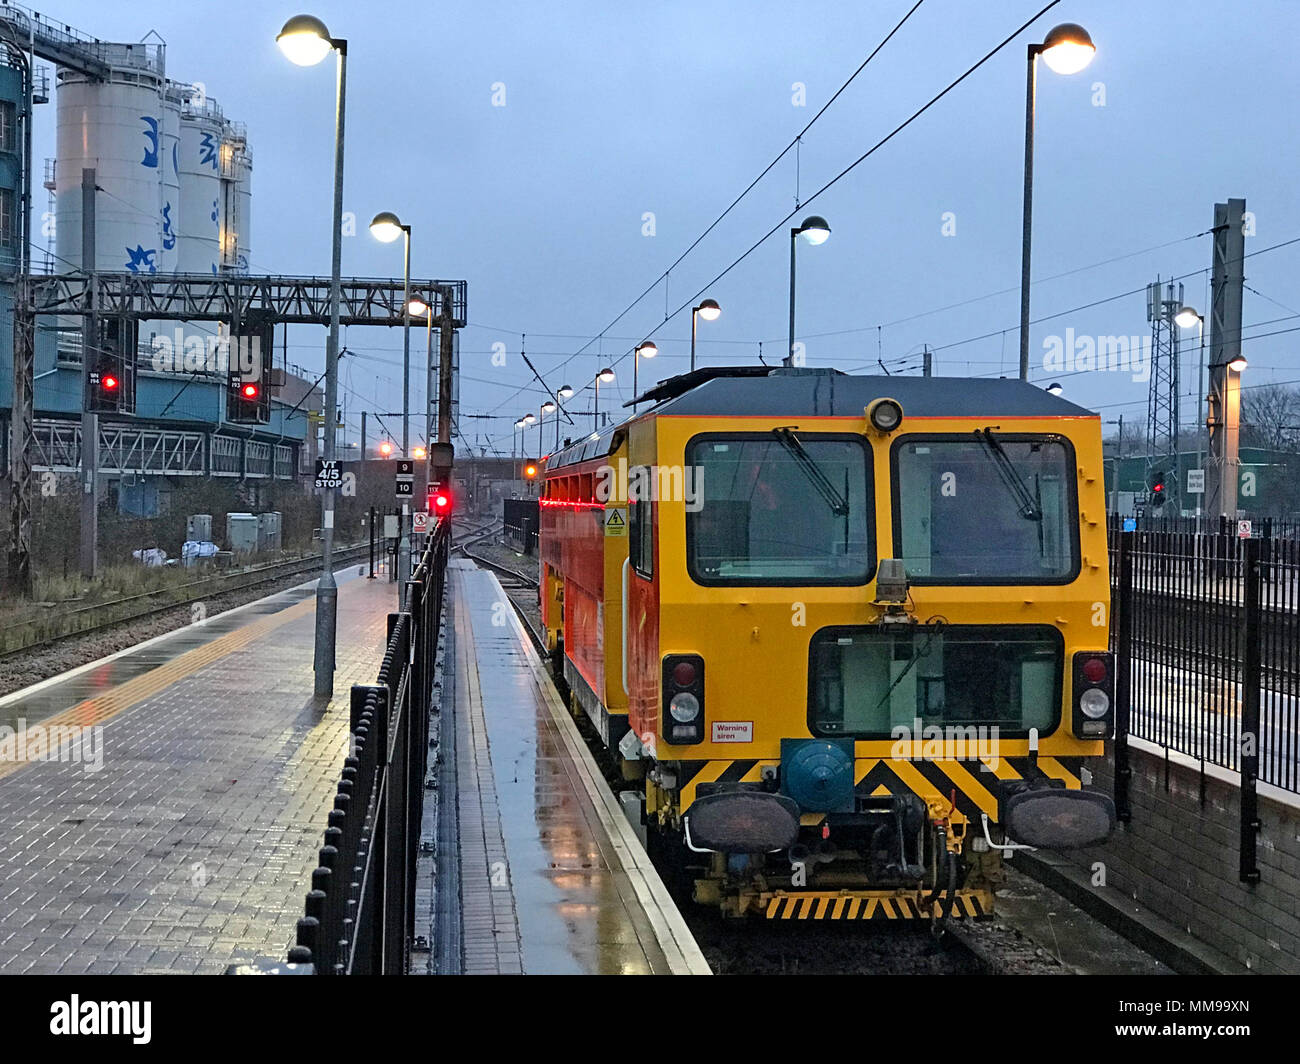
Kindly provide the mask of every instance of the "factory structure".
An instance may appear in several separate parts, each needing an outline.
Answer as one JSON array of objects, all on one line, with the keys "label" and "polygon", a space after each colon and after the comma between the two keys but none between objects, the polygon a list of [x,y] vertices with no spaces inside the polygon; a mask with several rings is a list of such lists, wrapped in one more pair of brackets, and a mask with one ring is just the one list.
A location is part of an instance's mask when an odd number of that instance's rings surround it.
[{"label": "factory structure", "polygon": [[[170,77],[162,40],[123,44],[97,40],[42,15],[0,0],[0,446],[6,471],[13,443],[14,307],[20,276],[87,273],[211,279],[247,275],[251,269],[253,159],[245,126],[227,116],[203,84]],[[183,343],[224,350],[232,327],[223,321],[179,321],[174,319],[134,321],[120,339],[137,351],[129,364],[131,404],[99,419],[99,473],[102,485],[126,512],[155,515],[181,476],[231,477],[250,483],[299,479],[315,459],[323,404],[313,383],[274,359],[275,326],[261,328],[262,356],[269,366],[266,415],[259,424],[232,424],[228,415],[228,374],[211,359],[182,358]],[[81,317],[39,316],[33,343],[32,470],[77,473],[84,395]],[[40,171],[31,161],[31,124],[46,121],[53,101],[57,154]],[[87,205],[93,213],[93,257],[83,247]],[[83,186],[93,170],[93,189]]]}]

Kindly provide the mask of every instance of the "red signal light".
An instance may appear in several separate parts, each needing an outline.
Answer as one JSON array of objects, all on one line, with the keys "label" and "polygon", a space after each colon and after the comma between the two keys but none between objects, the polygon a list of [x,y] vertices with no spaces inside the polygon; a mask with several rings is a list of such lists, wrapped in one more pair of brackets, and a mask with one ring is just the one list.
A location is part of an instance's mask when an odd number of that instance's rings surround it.
[{"label": "red signal light", "polygon": [[1083,665],[1083,676],[1090,683],[1099,683],[1106,679],[1107,673],[1107,667],[1105,661],[1100,658],[1090,658]]},{"label": "red signal light", "polygon": [[241,394],[244,399],[249,400],[254,400],[258,397],[260,390],[257,384],[252,382],[248,382],[243,385],[241,389]]},{"label": "red signal light", "polygon": [[450,497],[445,493],[440,492],[434,495],[434,507],[435,512],[448,512],[450,505]]},{"label": "red signal light", "polygon": [[681,687],[688,687],[694,684],[696,677],[696,669],[694,663],[687,661],[682,661],[675,665],[672,675],[675,684]]},{"label": "red signal light", "polygon": [[115,391],[119,386],[119,380],[114,376],[108,375],[101,378],[101,385],[105,391]]},{"label": "red signal light", "polygon": [[1164,489],[1164,486],[1162,482],[1156,482],[1153,486],[1152,490],[1158,494],[1163,493]]}]

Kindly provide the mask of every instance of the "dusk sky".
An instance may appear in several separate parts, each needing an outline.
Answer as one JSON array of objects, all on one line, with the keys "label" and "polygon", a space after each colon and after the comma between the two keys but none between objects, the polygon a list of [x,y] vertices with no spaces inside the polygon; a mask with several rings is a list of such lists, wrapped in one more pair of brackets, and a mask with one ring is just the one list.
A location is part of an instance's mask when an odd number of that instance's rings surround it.
[{"label": "dusk sky", "polygon": [[[254,160],[252,271],[326,276],[329,268],[334,61],[299,69],[283,59],[273,39],[288,16],[308,11],[349,42],[345,210],[355,214],[357,234],[343,241],[345,275],[401,275],[401,244],[381,245],[365,231],[372,214],[391,209],[413,226],[413,274],[469,281],[469,325],[462,337],[460,431],[467,443],[509,452],[513,418],[538,408],[545,395],[518,354],[522,343],[552,389],[566,382],[581,390],[569,403],[581,431],[591,431],[591,379],[612,363],[619,377],[600,397],[631,398],[631,345],[653,335],[661,356],[642,366],[641,386],[687,368],[690,303],[710,294],[724,307],[720,320],[700,324],[700,364],[751,364],[780,362],[785,347],[790,226],[812,212],[827,217],[833,236],[820,247],[799,247],[798,330],[810,364],[860,372],[919,372],[922,344],[931,345],[937,375],[1017,375],[1026,45],[1065,20],[1085,25],[1098,47],[1093,64],[1068,78],[1039,67],[1033,276],[1032,381],[1061,380],[1067,397],[1111,417],[1144,418],[1148,385],[1127,373],[1042,369],[1045,340],[1066,334],[1149,336],[1142,291],[1156,277],[1182,276],[1188,304],[1207,309],[1213,203],[1243,196],[1255,226],[1246,242],[1245,385],[1300,380],[1300,147],[1294,43],[1300,30],[1300,3],[1284,0],[1234,5],[1195,1],[1062,0],[897,137],[803,208],[722,279],[713,279],[798,205],[1038,11],[1042,2],[927,0],[802,139],[775,167],[669,277],[619,317],[798,133],[912,5],[912,0],[823,3],[317,3],[307,8],[247,2],[59,0],[42,14],[103,40],[138,41],[153,29],[166,41],[169,77],[202,82],[230,118],[247,123]],[[340,387],[354,441],[361,411],[400,408],[401,330],[347,329]],[[302,326],[290,333],[290,361],[322,369],[325,331]],[[1183,349],[1184,425],[1194,422],[1195,329]],[[424,333],[413,333],[413,407],[422,431]],[[54,104],[39,110],[34,158],[54,156]],[[493,365],[493,344],[505,345],[505,366]]]}]

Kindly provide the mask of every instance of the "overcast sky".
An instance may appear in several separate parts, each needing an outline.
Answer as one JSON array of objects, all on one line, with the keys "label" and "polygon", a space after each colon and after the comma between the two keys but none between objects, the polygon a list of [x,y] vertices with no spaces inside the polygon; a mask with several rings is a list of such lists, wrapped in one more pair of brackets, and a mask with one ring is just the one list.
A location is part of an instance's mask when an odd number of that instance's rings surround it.
[{"label": "overcast sky", "polygon": [[[1037,0],[927,0],[801,141],[754,190],[659,286],[610,328],[606,327],[688,247],[808,122],[911,6],[912,0],[856,2],[354,3],[323,0],[309,9],[349,43],[345,209],[356,214],[358,234],[343,241],[345,275],[401,275],[401,246],[376,243],[364,225],[377,210],[393,210],[414,227],[413,273],[469,281],[469,327],[462,336],[461,434],[509,450],[512,420],[545,398],[518,354],[522,343],[550,385],[587,386],[601,366],[618,362],[610,396],[631,397],[631,344],[653,334],[661,357],[643,365],[642,384],[687,368],[690,299],[706,287],[725,312],[699,329],[701,364],[754,363],[781,360],[787,325],[789,222],[718,282],[709,283],[783,217],[1039,10]],[[1214,202],[1244,196],[1256,226],[1246,245],[1246,384],[1300,380],[1300,243],[1250,255],[1300,236],[1300,144],[1294,43],[1300,33],[1300,3],[1284,0],[1231,4],[1185,0],[1063,0],[898,136],[798,213],[824,214],[834,232],[822,247],[800,246],[798,328],[809,362],[856,372],[917,372],[927,343],[938,375],[1017,375],[1026,44],[1064,20],[1084,24],[1099,48],[1088,69],[1066,78],[1039,67],[1032,316],[1057,315],[1031,329],[1033,381],[1062,380],[1067,397],[1113,416],[1144,417],[1148,385],[1127,373],[1043,370],[1044,342],[1062,335],[1150,335],[1142,293],[1064,313],[1184,273],[1187,303],[1206,309]],[[203,83],[231,119],[246,122],[254,155],[252,261],[254,272],[327,274],[329,263],[334,63],[299,69],[280,56],[273,37],[296,8],[262,1],[56,0],[41,13],[101,39],[136,41],[153,29],[167,42],[168,76]],[[401,330],[349,329],[341,380],[354,440],[361,410],[399,410]],[[289,337],[293,362],[323,368],[324,330],[297,328]],[[36,159],[54,155],[54,106],[37,114]],[[1185,424],[1193,419],[1195,329],[1184,352]],[[423,411],[423,369],[413,382],[414,408]],[[591,410],[591,391],[580,391],[572,410]],[[423,367],[424,334],[415,334],[415,362]],[[493,365],[493,344],[505,345],[506,365]]]}]

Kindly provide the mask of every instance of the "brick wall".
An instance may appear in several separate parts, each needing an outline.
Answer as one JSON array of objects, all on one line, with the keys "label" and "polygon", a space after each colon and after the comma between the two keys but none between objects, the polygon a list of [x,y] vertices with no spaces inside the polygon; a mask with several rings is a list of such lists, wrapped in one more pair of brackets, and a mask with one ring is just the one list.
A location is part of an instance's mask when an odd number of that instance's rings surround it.
[{"label": "brick wall", "polygon": [[[1258,973],[1300,974],[1300,802],[1293,804],[1260,794],[1258,803],[1262,827],[1258,839],[1259,884],[1249,885],[1239,882],[1239,789],[1233,780],[1207,774],[1202,805],[1200,772],[1186,763],[1170,762],[1167,787],[1164,756],[1131,746],[1131,823],[1119,825],[1107,845],[1066,854],[1071,862],[1090,870],[1096,861],[1105,864],[1106,888],[1133,899]],[[1113,763],[1110,756],[1094,766],[1094,786],[1112,794]]]}]

